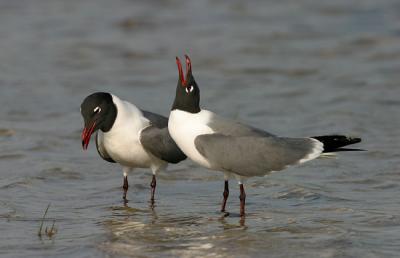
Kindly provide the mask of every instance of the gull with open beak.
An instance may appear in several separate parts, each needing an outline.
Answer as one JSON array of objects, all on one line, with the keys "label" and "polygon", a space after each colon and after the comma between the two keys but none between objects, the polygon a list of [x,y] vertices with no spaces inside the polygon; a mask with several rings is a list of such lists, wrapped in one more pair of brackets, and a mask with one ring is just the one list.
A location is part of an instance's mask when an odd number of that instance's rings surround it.
[{"label": "gull with open beak", "polygon": [[341,135],[331,135],[301,138],[295,138],[279,137],[268,132],[241,123],[236,121],[223,118],[210,111],[200,108],[200,90],[192,74],[192,67],[190,58],[186,55],[186,79],[184,76],[182,66],[178,56],[176,59],[179,75],[175,99],[173,103],[169,119],[168,129],[172,137],[181,150],[191,159],[197,163],[209,169],[224,172],[225,180],[221,211],[225,212],[227,199],[229,195],[228,179],[234,175],[238,181],[240,189],[240,216],[245,216],[245,203],[246,197],[244,185],[246,179],[255,176],[264,176],[274,171],[280,171],[289,166],[303,163],[314,159],[320,156],[325,152],[332,152],[357,149],[345,149],[340,147],[360,142],[361,138],[353,138]]}]

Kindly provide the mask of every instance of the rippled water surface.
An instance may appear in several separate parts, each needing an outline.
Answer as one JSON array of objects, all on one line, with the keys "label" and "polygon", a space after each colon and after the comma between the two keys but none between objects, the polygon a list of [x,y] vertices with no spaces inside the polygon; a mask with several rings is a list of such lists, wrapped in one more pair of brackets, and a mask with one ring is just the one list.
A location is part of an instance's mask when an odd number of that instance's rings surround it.
[{"label": "rippled water surface", "polygon": [[[400,4],[398,0],[332,1],[135,1],[131,0],[35,1],[0,1],[0,256],[27,257],[53,256],[76,257],[250,257],[398,257],[400,250],[400,118]],[[80,133],[83,126],[78,107],[85,96],[95,91],[109,91],[143,108],[168,115],[174,95],[177,76],[175,56],[191,55],[195,77],[202,91],[202,105],[225,116],[236,118],[279,135],[290,136],[307,136],[332,133],[346,133],[363,137],[364,152],[339,154],[338,158],[320,159],[262,178],[251,179],[246,186],[248,215],[245,221],[239,219],[238,186],[231,180],[231,195],[227,205],[231,215],[223,219],[218,211],[223,191],[223,174],[205,170],[188,161],[171,167],[158,178],[156,208],[149,208],[150,171],[138,168],[130,176],[129,204],[125,207],[122,201],[122,173],[119,166],[100,160],[92,142],[88,152],[81,151]],[[55,219],[56,235],[37,237],[43,211],[51,203],[44,226],[49,228]]]}]

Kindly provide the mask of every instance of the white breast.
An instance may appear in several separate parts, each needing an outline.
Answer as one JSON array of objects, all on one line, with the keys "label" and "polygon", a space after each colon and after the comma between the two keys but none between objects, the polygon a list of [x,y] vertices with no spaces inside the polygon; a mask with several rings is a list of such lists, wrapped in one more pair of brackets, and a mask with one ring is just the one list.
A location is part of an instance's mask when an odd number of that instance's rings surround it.
[{"label": "white breast", "polygon": [[194,142],[195,138],[199,135],[206,134],[210,134],[214,131],[209,127],[207,125],[212,115],[212,113],[206,110],[203,110],[195,114],[179,110],[173,110],[170,114],[168,126],[169,133],[179,147],[189,158],[203,166],[210,168],[210,164],[197,150]]},{"label": "white breast", "polygon": [[110,131],[103,133],[103,137],[104,145],[109,155],[117,162],[125,166],[136,167],[151,167],[152,159],[144,149],[140,143],[139,138],[141,130],[149,125],[149,121],[145,118],[140,110],[132,104],[121,100],[117,97],[113,95],[113,101],[117,107],[117,117]]}]

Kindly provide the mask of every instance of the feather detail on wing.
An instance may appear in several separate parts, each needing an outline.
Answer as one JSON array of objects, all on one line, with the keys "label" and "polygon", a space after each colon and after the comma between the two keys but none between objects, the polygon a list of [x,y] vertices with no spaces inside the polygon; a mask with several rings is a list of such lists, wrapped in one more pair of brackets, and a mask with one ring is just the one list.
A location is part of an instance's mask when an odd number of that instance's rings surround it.
[{"label": "feather detail on wing", "polygon": [[270,136],[266,137],[243,136],[237,137],[218,134],[206,134],[198,136],[195,140],[196,149],[209,161],[213,169],[226,171],[245,176],[263,176],[273,171],[279,171],[291,165],[299,164],[317,157],[323,152],[323,144],[315,139],[305,138],[286,138]]},{"label": "feather detail on wing", "polygon": [[140,133],[140,141],[145,150],[149,152],[153,155],[162,160],[166,161],[170,163],[177,163],[185,159],[186,159],[186,155],[182,152],[171,137],[168,131],[168,118],[158,114],[143,110],[142,109],[143,116],[149,120],[150,124],[149,126],[143,129]]},{"label": "feather detail on wing", "polygon": [[153,155],[160,159],[161,159],[170,163],[177,163],[185,159],[186,159],[186,155],[182,152],[171,137],[168,131],[168,127],[162,128],[158,128],[154,126],[149,126],[141,131],[140,136],[140,141],[145,150],[149,152]]},{"label": "feather detail on wing", "polygon": [[143,116],[149,120],[151,125],[156,127],[159,128],[164,128],[168,126],[168,118],[164,116],[148,111],[144,110],[141,110]]}]

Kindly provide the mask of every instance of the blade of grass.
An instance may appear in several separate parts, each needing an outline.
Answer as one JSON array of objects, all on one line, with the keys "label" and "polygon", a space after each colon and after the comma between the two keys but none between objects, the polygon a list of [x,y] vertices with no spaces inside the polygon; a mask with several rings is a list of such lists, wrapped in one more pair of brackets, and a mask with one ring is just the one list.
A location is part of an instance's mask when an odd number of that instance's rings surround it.
[{"label": "blade of grass", "polygon": [[50,207],[51,203],[49,203],[46,209],[42,218],[41,224],[38,232],[38,236],[41,237],[42,235],[42,231],[45,218]]}]

